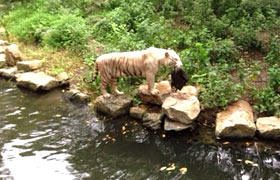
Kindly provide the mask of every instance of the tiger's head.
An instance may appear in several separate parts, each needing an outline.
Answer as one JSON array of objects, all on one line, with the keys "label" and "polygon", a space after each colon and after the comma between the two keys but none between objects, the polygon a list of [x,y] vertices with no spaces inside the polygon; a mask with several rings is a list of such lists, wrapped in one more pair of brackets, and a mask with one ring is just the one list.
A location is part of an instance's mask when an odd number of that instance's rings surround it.
[{"label": "tiger's head", "polygon": [[168,49],[165,53],[165,57],[167,60],[168,67],[169,66],[178,68],[182,67],[183,64],[182,63],[179,56],[174,50],[170,49]]}]

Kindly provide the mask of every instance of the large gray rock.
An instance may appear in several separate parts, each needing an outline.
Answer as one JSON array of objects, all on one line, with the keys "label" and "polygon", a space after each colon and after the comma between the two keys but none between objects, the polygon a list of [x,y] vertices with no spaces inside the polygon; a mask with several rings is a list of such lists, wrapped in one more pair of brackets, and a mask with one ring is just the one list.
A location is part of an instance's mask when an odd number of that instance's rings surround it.
[{"label": "large gray rock", "polygon": [[190,124],[187,125],[187,124],[180,123],[180,122],[173,121],[168,118],[165,118],[164,121],[164,130],[167,131],[179,131],[191,128],[192,129],[194,129],[194,123]]},{"label": "large gray rock", "polygon": [[131,107],[129,113],[130,117],[140,120],[142,120],[143,116],[148,110],[149,107],[143,104],[142,105],[135,107]]},{"label": "large gray rock", "polygon": [[140,85],[139,90],[139,95],[141,99],[142,103],[143,102],[149,103],[157,105],[162,105],[164,100],[171,94],[171,86],[169,82],[167,81],[162,81],[158,83],[155,83],[155,90],[156,88],[159,92],[158,94],[154,95],[150,94],[148,90],[148,85]]},{"label": "large gray rock", "polygon": [[5,54],[0,54],[0,68],[4,67],[6,63],[5,56]]},{"label": "large gray rock", "polygon": [[131,103],[131,99],[128,97],[120,96],[116,96],[112,95],[108,98],[101,96],[97,97],[94,105],[94,109],[98,112],[100,112],[108,116],[112,117],[116,117],[128,114],[130,107]]},{"label": "large gray rock", "polygon": [[254,137],[256,129],[256,127],[254,121],[253,113],[252,108],[248,102],[241,100],[237,101],[237,102],[230,106],[224,111],[217,114],[216,123],[215,135],[218,137],[223,138],[250,138]]},{"label": "large gray rock", "polygon": [[271,117],[266,117],[258,118],[256,123],[257,129],[260,135],[261,136],[265,138],[269,138],[273,139],[278,140],[280,139],[280,118],[275,117],[277,116],[273,116]]},{"label": "large gray rock", "polygon": [[18,74],[18,71],[16,67],[11,67],[13,68],[6,68],[0,69],[0,76],[1,76],[8,79],[15,79],[17,74]]},{"label": "large gray rock", "polygon": [[17,45],[13,44],[12,44],[8,46],[7,46],[5,50],[6,59],[6,63],[11,66],[15,66],[17,63],[17,62],[21,60],[21,54],[19,49]]},{"label": "large gray rock", "polygon": [[180,93],[173,93],[172,96],[168,97],[164,102],[162,106],[163,111],[166,116],[171,120],[185,124],[189,125],[193,123],[194,119],[199,115],[200,111],[200,104],[196,96],[188,96],[188,97]]},{"label": "large gray rock", "polygon": [[72,89],[70,90],[65,92],[64,95],[64,96],[72,102],[75,103],[86,104],[90,102],[90,96],[84,93],[83,93],[76,89]]},{"label": "large gray rock", "polygon": [[158,108],[154,108],[156,109],[150,109],[145,113],[144,114],[142,119],[143,125],[151,129],[156,130],[161,128],[162,121],[164,116],[163,112]]},{"label": "large gray rock", "polygon": [[17,67],[20,72],[21,70],[25,72],[27,72],[41,68],[43,65],[43,61],[41,60],[33,60],[29,61],[22,61],[17,63]]},{"label": "large gray rock", "polygon": [[16,78],[17,84],[18,86],[23,87],[30,89],[34,91],[41,90],[47,90],[47,91],[55,88],[59,86],[58,82],[55,78],[45,74],[46,73],[40,72],[36,73],[32,72],[26,72],[28,73],[23,73],[17,76],[17,80]]}]

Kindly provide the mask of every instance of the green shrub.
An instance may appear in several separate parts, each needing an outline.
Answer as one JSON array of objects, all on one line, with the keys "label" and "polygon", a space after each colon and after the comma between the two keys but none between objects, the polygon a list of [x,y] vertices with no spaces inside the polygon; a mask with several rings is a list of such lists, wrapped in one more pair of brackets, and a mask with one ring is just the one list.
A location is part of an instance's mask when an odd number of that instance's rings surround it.
[{"label": "green shrub", "polygon": [[238,50],[234,42],[235,41],[233,41],[229,39],[223,39],[225,40],[218,39],[217,41],[213,42],[213,46],[209,54],[210,57],[213,62],[226,63],[232,63],[237,58]]},{"label": "green shrub", "polygon": [[267,87],[263,89],[256,89],[252,92],[254,101],[255,101],[253,106],[258,112],[267,114],[268,115],[275,115],[280,116],[280,94],[276,93],[273,88],[272,88],[268,86],[269,87]]},{"label": "green shrub", "polygon": [[194,82],[196,81],[200,84],[201,88],[201,92],[199,98],[203,107],[206,108],[224,108],[229,104],[233,102],[238,100],[241,96],[243,92],[243,87],[238,83],[234,81],[230,74],[226,73],[215,68],[209,70],[211,71],[207,74],[203,74],[198,76],[192,77],[192,78]]},{"label": "green shrub", "polygon": [[[45,34],[53,21],[57,19],[57,16],[46,13],[35,13],[27,16],[24,14],[28,12],[15,12],[15,14],[11,14],[10,17],[7,18],[11,20],[11,23],[8,24],[8,28],[10,31],[12,33],[20,40],[27,42],[34,43],[40,43],[42,40]],[[16,19],[19,15],[21,16],[25,16],[25,18],[19,18],[19,20],[13,21],[13,19]]]},{"label": "green shrub", "polygon": [[59,17],[59,19],[54,20],[46,33],[43,40],[43,43],[55,48],[66,48],[70,47],[70,49],[75,50],[79,50],[84,48],[89,36],[88,35],[87,27],[84,19],[80,17],[78,17],[74,15],[64,15]]}]

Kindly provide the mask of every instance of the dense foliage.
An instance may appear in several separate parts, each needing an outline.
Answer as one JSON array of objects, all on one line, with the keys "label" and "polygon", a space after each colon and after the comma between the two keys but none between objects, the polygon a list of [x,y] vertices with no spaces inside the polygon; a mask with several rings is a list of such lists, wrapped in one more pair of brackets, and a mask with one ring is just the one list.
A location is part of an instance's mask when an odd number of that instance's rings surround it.
[{"label": "dense foliage", "polygon": [[[259,112],[280,115],[280,97],[279,93],[280,77],[279,61],[280,55],[279,35],[280,19],[280,1],[276,0],[160,0],[51,0],[0,0],[5,16],[1,22],[8,30],[12,34],[22,41],[48,46],[59,49],[64,48],[77,52],[81,52],[87,64],[92,65],[96,57],[103,53],[115,51],[124,51],[142,49],[152,46],[164,48],[170,47],[179,52],[186,71],[190,76],[190,83],[201,85],[200,99],[204,108],[224,108],[230,103],[240,98],[249,98]],[[119,80],[125,84],[131,81],[138,82],[140,80],[123,78]],[[263,85],[256,86],[256,81],[264,81]],[[250,52],[256,52],[262,56],[256,57]],[[268,74],[265,79],[262,74]],[[167,74],[162,73],[158,76]]]}]

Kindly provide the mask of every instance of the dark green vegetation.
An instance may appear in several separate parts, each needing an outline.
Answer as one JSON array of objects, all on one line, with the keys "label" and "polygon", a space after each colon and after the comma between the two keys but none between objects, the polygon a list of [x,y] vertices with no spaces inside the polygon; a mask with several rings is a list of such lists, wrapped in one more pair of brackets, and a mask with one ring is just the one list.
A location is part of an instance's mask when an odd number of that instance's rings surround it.
[{"label": "dark green vegetation", "polygon": [[[97,0],[52,0],[48,1],[42,0],[0,0],[4,5],[1,12],[7,14],[1,20],[2,26],[7,27],[9,33],[15,36],[20,40],[30,43],[34,43],[59,49],[67,49],[81,54],[88,65],[92,65],[96,57],[103,53],[115,51],[124,51],[142,49],[152,46],[164,48],[170,47],[179,52],[186,71],[189,75],[191,84],[199,84],[201,88],[200,99],[204,108],[224,108],[230,103],[241,98],[249,100],[258,112],[270,115],[280,115],[280,97],[279,93],[280,75],[280,46],[279,42],[280,12],[280,0],[175,0]],[[139,84],[139,78],[121,78],[120,89],[128,92],[132,90],[127,88],[127,83]],[[159,79],[166,77],[167,72],[161,71]],[[98,82],[88,86],[96,91]]]}]

